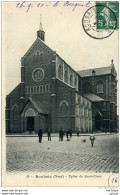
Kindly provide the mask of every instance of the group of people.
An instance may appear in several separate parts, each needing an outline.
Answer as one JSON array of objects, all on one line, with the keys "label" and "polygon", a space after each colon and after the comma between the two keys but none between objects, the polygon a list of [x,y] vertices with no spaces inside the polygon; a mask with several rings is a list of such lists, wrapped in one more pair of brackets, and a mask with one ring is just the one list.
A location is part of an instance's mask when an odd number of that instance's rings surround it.
[{"label": "group of people", "polygon": [[69,142],[72,137],[72,130],[67,130],[65,133],[64,130],[61,128],[59,132],[59,141],[63,141],[63,138],[66,133],[67,142],[68,140]]},{"label": "group of people", "polygon": [[[42,142],[42,138],[43,132],[41,128],[38,132],[39,142],[40,144]],[[48,139],[48,141],[51,141],[51,132],[49,128],[47,133]]]},{"label": "group of people", "polygon": [[[67,130],[69,131],[63,132],[65,131],[61,128],[59,132],[59,141],[63,141],[63,138],[66,133],[67,141],[69,141],[72,137],[72,130]],[[41,128],[38,132],[39,142],[40,144],[42,141],[43,132]],[[51,141],[51,131],[49,127],[47,134],[48,138],[48,141]]]},{"label": "group of people", "polygon": [[[67,130],[65,133],[64,130],[61,128],[60,127],[59,134],[59,141],[63,141],[64,134],[65,136],[66,134],[67,141],[70,141],[72,137],[72,130]],[[39,142],[40,144],[42,142],[42,138],[43,132],[41,128],[38,132]],[[91,144],[92,148],[94,143],[95,138],[94,134],[91,134],[89,140],[90,138]],[[51,131],[49,127],[47,134],[48,137],[48,141],[51,141]],[[77,136],[79,136],[79,131],[77,131]]]}]

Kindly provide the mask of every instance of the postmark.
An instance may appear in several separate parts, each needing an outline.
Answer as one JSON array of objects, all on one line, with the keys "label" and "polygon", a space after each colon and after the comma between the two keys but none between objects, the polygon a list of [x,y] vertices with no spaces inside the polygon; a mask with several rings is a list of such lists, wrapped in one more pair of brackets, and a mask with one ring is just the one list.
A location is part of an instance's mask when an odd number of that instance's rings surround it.
[{"label": "postmark", "polygon": [[[95,5],[97,6],[90,7],[85,13],[82,20],[82,24],[83,28],[87,35],[88,35],[93,38],[98,39],[103,39],[108,37],[113,34],[113,33],[117,26],[117,18],[115,14],[110,8],[103,5]],[[106,13],[107,12],[110,14],[108,15],[106,15],[106,20],[101,20],[101,10],[103,10],[106,9]],[[110,21],[110,20],[109,16],[110,15],[112,19],[113,22],[114,20],[114,25],[112,25],[112,28],[108,26],[108,23],[106,22]],[[102,28],[98,28],[98,26],[102,26]],[[104,24],[104,29],[103,27]]]}]

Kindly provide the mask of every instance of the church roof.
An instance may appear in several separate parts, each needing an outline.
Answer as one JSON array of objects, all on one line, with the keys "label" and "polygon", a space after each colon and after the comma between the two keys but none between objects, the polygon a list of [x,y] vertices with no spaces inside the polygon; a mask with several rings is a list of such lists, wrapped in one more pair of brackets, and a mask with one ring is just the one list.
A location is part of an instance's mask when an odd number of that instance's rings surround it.
[{"label": "church roof", "polygon": [[76,72],[82,77],[94,76],[92,74],[92,71],[95,71],[95,75],[100,75],[111,74],[111,66],[107,67],[98,68],[90,69],[79,71]]},{"label": "church roof", "polygon": [[84,94],[83,96],[87,98],[89,100],[93,102],[96,102],[107,101],[98,96],[94,94]]},{"label": "church roof", "polygon": [[38,112],[42,114],[48,114],[47,110],[44,105],[37,101],[31,98],[29,98],[32,103]]},{"label": "church roof", "polygon": [[46,114],[47,116],[48,112],[47,110],[43,104],[42,102],[42,104],[39,102],[35,100],[30,97],[25,104],[23,108],[20,113],[22,113],[29,102],[31,102],[31,103],[35,108],[38,112],[38,113],[42,114]]}]

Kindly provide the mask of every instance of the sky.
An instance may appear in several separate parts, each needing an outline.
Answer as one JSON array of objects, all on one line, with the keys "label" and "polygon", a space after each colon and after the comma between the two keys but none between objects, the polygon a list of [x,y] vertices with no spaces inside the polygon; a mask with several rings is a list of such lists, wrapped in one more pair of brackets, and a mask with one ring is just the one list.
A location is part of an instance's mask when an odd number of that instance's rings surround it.
[{"label": "sky", "polygon": [[[116,70],[118,71],[118,30],[115,30],[113,34],[107,38],[99,40],[92,38],[86,34],[82,26],[82,19],[84,14],[88,9],[90,7],[82,6],[76,7],[73,12],[73,7],[69,6],[63,6],[63,2],[61,1],[57,7],[54,6],[55,2],[44,2],[44,5],[42,5],[42,1],[38,8],[38,2],[32,2],[32,6],[28,11],[28,6],[31,2],[26,2],[23,7],[19,8],[21,4],[17,7],[17,2],[2,2],[2,72],[2,76],[6,95],[12,91],[20,82],[21,74],[21,64],[20,59],[27,51],[32,44],[37,38],[37,33],[36,33],[39,28],[40,18],[40,13],[42,16],[42,22],[43,28],[45,32],[45,43],[56,52],[75,70],[81,70],[109,66],[111,65],[111,60],[113,59]],[[95,2],[91,2],[89,6],[94,6]],[[85,4],[85,2],[82,3]]]}]

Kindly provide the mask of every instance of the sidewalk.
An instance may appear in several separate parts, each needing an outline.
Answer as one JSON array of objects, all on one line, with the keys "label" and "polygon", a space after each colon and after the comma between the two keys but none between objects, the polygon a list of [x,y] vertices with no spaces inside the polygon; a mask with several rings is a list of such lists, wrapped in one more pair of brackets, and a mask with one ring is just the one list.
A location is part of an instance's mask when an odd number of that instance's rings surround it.
[{"label": "sidewalk", "polygon": [[[36,133],[32,134],[24,133],[18,134],[14,134],[10,133],[12,134],[8,133],[10,134],[6,134],[6,137],[38,137],[38,135]],[[100,133],[94,133],[95,136],[102,136],[107,135],[111,135],[115,134],[115,132],[111,133],[107,132],[109,133],[105,133],[104,132]],[[87,133],[83,134],[85,133],[81,133],[80,132],[79,137],[82,136],[90,136],[91,134],[92,133]],[[59,134],[57,133],[51,133],[51,137],[59,137]],[[43,137],[47,137],[47,133],[43,133]],[[72,136],[77,136],[76,133],[73,133]]]}]

